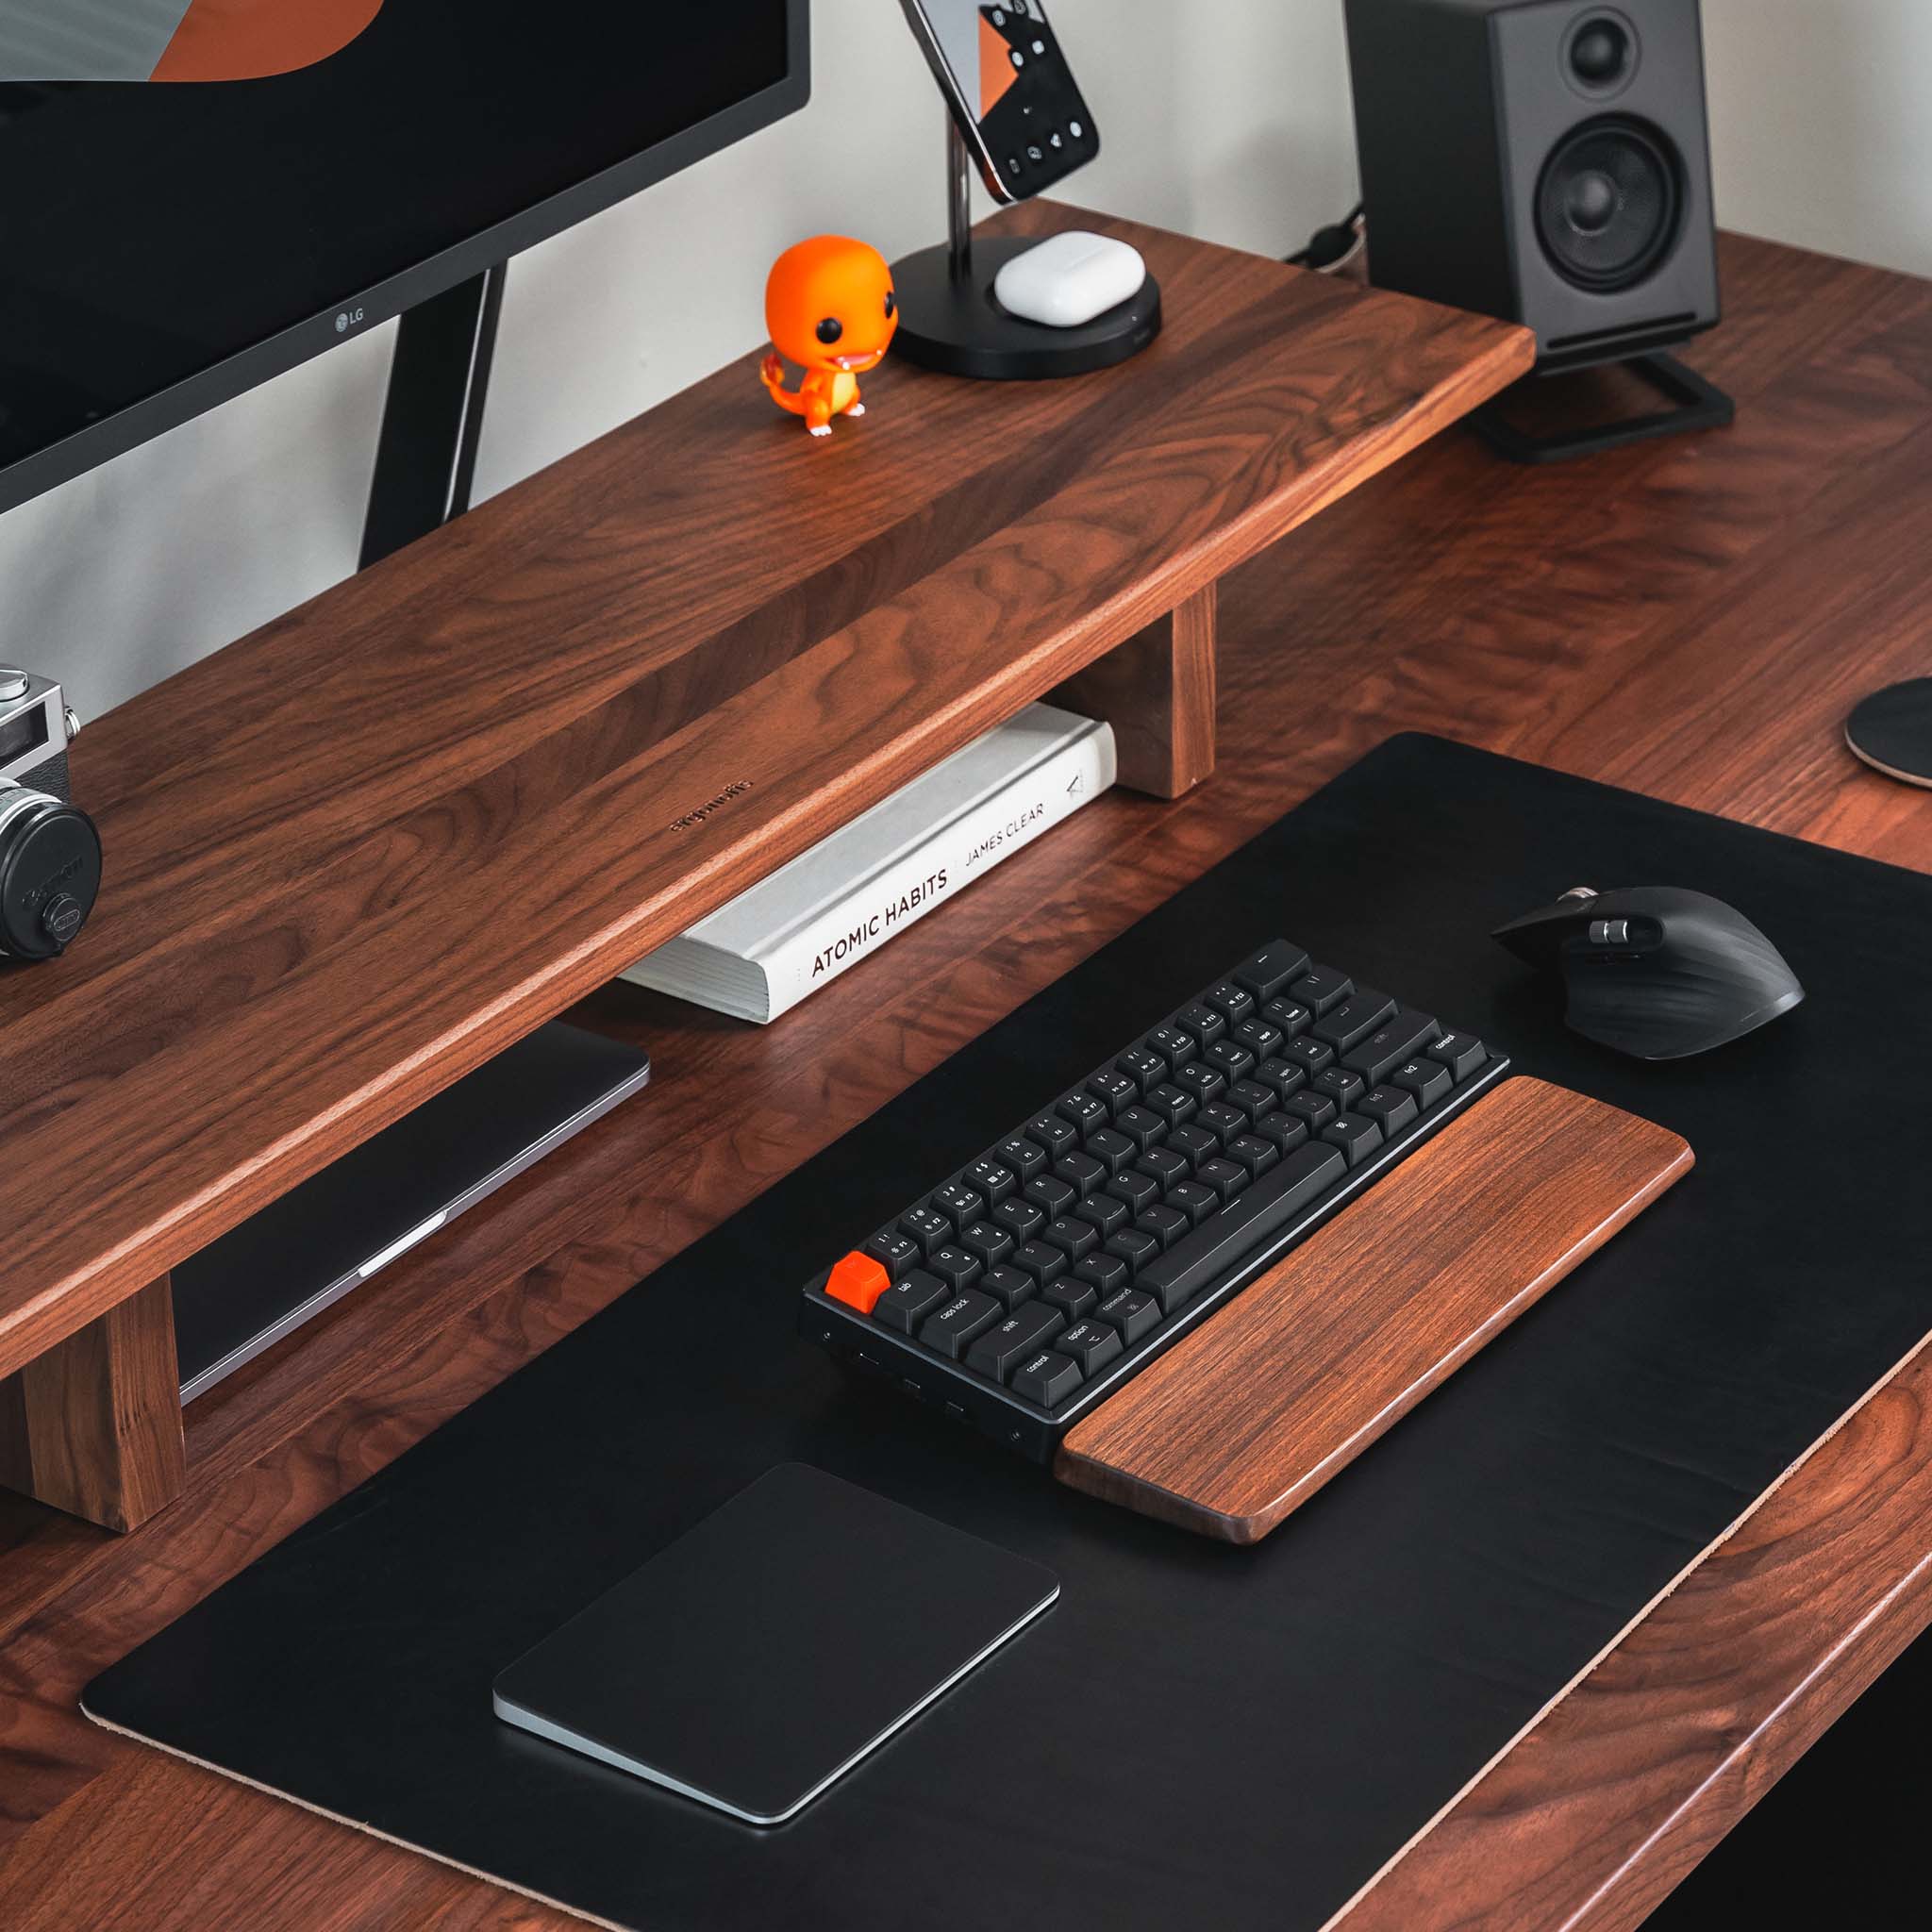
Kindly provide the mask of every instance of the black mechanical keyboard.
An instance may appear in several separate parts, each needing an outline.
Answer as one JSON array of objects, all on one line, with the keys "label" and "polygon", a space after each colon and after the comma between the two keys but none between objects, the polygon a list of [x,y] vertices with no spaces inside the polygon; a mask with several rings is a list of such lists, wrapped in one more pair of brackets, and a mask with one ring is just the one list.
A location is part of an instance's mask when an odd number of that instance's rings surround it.
[{"label": "black mechanical keyboard", "polygon": [[1092,1074],[1062,1091],[806,1285],[802,1325],[809,1339],[1044,1462],[1072,1424],[1502,1077],[1509,1062],[1482,1042],[1275,940],[1260,947]]}]

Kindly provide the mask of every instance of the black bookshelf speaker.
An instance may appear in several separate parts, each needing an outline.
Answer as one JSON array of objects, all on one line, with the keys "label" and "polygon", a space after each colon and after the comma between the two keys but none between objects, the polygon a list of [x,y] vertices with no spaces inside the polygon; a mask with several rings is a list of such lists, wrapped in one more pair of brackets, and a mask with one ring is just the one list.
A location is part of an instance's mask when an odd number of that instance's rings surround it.
[{"label": "black bookshelf speaker", "polygon": [[1347,26],[1371,278],[1375,285],[1520,322],[1535,330],[1543,372],[1643,356],[1713,326],[1720,315],[1699,0],[1347,0]]}]

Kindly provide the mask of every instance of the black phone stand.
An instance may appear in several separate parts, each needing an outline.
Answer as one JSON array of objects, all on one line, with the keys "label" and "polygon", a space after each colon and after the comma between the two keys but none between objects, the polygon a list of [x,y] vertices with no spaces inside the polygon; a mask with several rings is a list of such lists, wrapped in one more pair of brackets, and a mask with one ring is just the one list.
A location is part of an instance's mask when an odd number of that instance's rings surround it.
[{"label": "black phone stand", "polygon": [[1059,328],[1016,317],[1002,308],[993,293],[993,279],[1007,261],[1039,244],[1041,236],[991,237],[974,244],[970,226],[970,158],[964,140],[949,116],[947,126],[949,240],[894,263],[892,273],[901,321],[892,344],[893,356],[940,373],[983,379],[1041,379],[1077,375],[1124,361],[1154,341],[1162,324],[1160,290],[1151,272],[1135,296],[1077,327]]},{"label": "black phone stand", "polygon": [[1468,422],[1496,451],[1512,461],[1536,466],[1590,456],[1658,437],[1727,426],[1735,420],[1733,399],[1672,356],[1656,353],[1630,358],[1618,365],[1642,379],[1674,406],[1664,411],[1540,436],[1510,424],[1502,410],[1510,391],[1472,412]]}]

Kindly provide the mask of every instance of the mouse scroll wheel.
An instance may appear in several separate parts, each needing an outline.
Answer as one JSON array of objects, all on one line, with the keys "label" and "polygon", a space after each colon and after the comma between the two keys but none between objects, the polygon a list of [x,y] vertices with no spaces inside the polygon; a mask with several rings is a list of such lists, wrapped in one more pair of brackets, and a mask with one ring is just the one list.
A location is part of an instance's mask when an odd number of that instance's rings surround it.
[{"label": "mouse scroll wheel", "polygon": [[1625,919],[1599,919],[1590,923],[1589,937],[1591,944],[1620,946],[1629,943],[1629,922]]}]

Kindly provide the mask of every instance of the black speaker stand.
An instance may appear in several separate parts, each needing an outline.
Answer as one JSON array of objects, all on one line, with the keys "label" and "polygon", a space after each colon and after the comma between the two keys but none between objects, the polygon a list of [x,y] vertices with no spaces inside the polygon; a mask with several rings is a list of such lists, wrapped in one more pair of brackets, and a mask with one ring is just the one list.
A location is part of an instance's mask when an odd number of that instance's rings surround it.
[{"label": "black speaker stand", "polygon": [[[1570,460],[1656,438],[1731,425],[1736,415],[1732,398],[1670,355],[1657,354],[1638,357],[1615,365],[1639,376],[1674,404],[1674,408],[1642,416],[1543,436],[1528,432],[1507,420],[1502,408],[1522,384],[1470,414],[1469,423],[1496,451],[1514,462],[1536,465]],[[1525,382],[1548,379],[1531,375]]]},{"label": "black speaker stand", "polygon": [[1031,322],[1005,310],[993,294],[992,280],[1007,260],[1038,245],[1041,236],[998,237],[981,242],[976,258],[970,225],[970,160],[964,142],[949,118],[947,154],[949,241],[901,258],[891,269],[901,321],[891,350],[894,357],[941,373],[984,379],[1039,379],[1078,375],[1120,363],[1148,345],[1158,335],[1162,321],[1160,291],[1151,272],[1135,296],[1079,326],[1060,328]]}]

